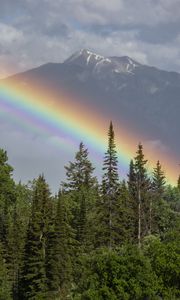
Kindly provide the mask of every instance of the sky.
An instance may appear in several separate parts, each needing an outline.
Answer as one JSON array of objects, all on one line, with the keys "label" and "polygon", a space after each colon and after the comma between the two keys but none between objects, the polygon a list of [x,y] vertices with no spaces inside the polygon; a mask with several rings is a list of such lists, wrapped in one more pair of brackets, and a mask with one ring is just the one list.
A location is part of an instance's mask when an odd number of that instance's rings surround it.
[{"label": "sky", "polygon": [[[92,51],[105,56],[122,56],[127,55],[141,63],[155,66],[165,70],[171,70],[180,72],[180,0],[55,0],[0,0],[0,78],[1,78],[39,66],[48,62],[62,62],[75,52],[82,48],[86,48]],[[0,121],[0,146],[8,151],[10,161],[15,168],[15,178],[20,180],[20,173],[25,181],[37,176],[41,171],[48,174],[48,180],[53,190],[57,189],[63,173],[64,164],[73,158],[74,150],[67,149],[60,152],[59,147],[52,147],[52,141],[43,137],[16,128],[12,122],[8,122],[5,115]],[[56,181],[53,180],[56,173]]]},{"label": "sky", "polygon": [[180,0],[81,0],[0,0],[0,78],[5,76],[32,68],[48,62],[62,62],[74,52],[82,48],[87,48],[100,54],[105,56],[114,55],[118,56],[127,55],[144,64],[153,65],[166,70],[174,70],[180,72]]}]

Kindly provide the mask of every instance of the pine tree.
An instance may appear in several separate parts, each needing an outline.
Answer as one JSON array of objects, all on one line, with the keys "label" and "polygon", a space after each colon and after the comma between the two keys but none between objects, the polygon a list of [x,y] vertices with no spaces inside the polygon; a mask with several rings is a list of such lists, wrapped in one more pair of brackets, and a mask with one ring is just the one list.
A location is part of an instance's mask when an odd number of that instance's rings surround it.
[{"label": "pine tree", "polygon": [[49,228],[50,219],[52,208],[49,189],[47,184],[43,176],[39,176],[35,184],[32,203],[32,210],[27,232],[27,235],[24,252],[24,257],[20,283],[20,299],[45,299],[46,289],[46,273],[45,264],[46,258],[47,236]]},{"label": "pine tree", "polygon": [[137,231],[138,225],[138,204],[137,197],[138,193],[137,188],[137,176],[135,168],[135,164],[133,160],[131,159],[129,167],[129,173],[127,174],[128,178],[127,185],[128,183],[129,198],[130,196],[131,207],[133,211],[132,216],[131,216],[133,220],[132,221],[134,230],[132,232],[134,241],[138,240],[137,239],[137,235],[138,229]]},{"label": "pine tree", "polygon": [[108,147],[104,160],[103,165],[103,169],[104,173],[102,181],[102,198],[99,204],[99,228],[102,232],[100,234],[101,244],[108,247],[110,249],[113,247],[118,239],[118,233],[117,229],[118,223],[118,213],[117,209],[118,203],[117,199],[118,197],[119,182],[118,169],[118,163],[114,132],[112,121],[110,123],[108,134]]},{"label": "pine tree", "polygon": [[62,188],[64,193],[68,194],[71,204],[71,211],[72,215],[71,226],[75,230],[76,234],[76,238],[79,243],[79,245],[84,247],[88,242],[89,237],[87,231],[88,215],[90,211],[91,211],[95,201],[94,200],[95,196],[97,193],[97,179],[93,175],[94,168],[91,163],[88,157],[88,151],[85,147],[82,141],[79,146],[79,149],[75,156],[75,161],[68,164],[70,165],[65,167],[66,173],[67,181],[62,183]]},{"label": "pine tree", "polygon": [[67,195],[65,195],[59,191],[56,213],[54,222],[54,226],[49,233],[47,252],[46,263],[46,267],[47,281],[49,293],[48,294],[50,299],[52,296],[56,297],[60,297],[57,299],[66,299],[66,298],[71,286],[72,274],[73,249],[74,245],[74,234],[72,229],[70,225],[70,213],[68,207],[66,203],[67,199]]},{"label": "pine tree", "polygon": [[166,180],[165,179],[164,171],[163,171],[160,163],[158,159],[156,166],[153,171],[152,185],[153,191],[157,194],[158,194],[159,197],[163,197],[162,196],[164,192]]},{"label": "pine tree", "polygon": [[96,178],[92,176],[94,169],[91,163],[88,158],[88,148],[87,150],[82,142],[81,142],[79,146],[79,149],[75,156],[75,161],[69,163],[69,166],[65,166],[67,182],[63,182],[62,184],[62,188],[66,191],[71,191],[80,190],[84,185],[88,188],[90,188],[94,186],[96,182]]},{"label": "pine tree", "polygon": [[8,163],[8,159],[7,152],[2,149],[0,149],[0,241],[5,249],[9,248],[8,247],[8,240],[9,220],[9,215],[10,209],[14,202],[16,197],[15,192],[15,184],[12,178],[12,175],[13,169]]},{"label": "pine tree", "polygon": [[104,173],[102,183],[102,190],[104,195],[114,195],[117,193],[118,189],[119,178],[118,173],[118,161],[116,148],[115,141],[114,131],[112,122],[110,122],[110,124],[108,134],[108,148],[106,153],[105,154],[103,165],[103,169]]},{"label": "pine tree", "polygon": [[23,239],[21,235],[22,233],[22,225],[18,217],[17,207],[16,202],[13,208],[13,210],[12,223],[9,231],[8,238],[8,248],[9,252],[8,263],[9,274],[12,284],[12,286],[13,298],[17,299],[18,289],[18,284],[19,268],[22,257],[22,239]]},{"label": "pine tree", "polygon": [[8,271],[6,263],[4,257],[3,259],[2,246],[0,243],[0,299],[5,300],[10,300],[12,299],[11,294],[11,288],[10,281],[8,275]]},{"label": "pine tree", "polygon": [[16,200],[15,185],[14,181],[12,177],[13,169],[11,165],[9,165],[8,160],[7,152],[2,149],[0,149],[0,242],[2,249],[2,256],[6,263],[6,268],[8,273],[9,283],[13,284],[13,281],[10,274],[12,269],[11,262],[11,255],[9,247],[9,233],[11,225],[11,211],[12,211],[15,200]]},{"label": "pine tree", "polygon": [[121,184],[120,184],[118,200],[117,212],[118,214],[118,224],[117,228],[118,232],[118,239],[117,244],[119,243],[123,244],[128,242],[128,243],[134,239],[135,218],[134,215],[134,198],[132,198],[125,181],[123,180]]},{"label": "pine tree", "polygon": [[135,186],[136,190],[137,212],[137,237],[139,248],[141,245],[141,240],[145,235],[149,233],[149,215],[150,203],[149,192],[151,185],[150,186],[150,181],[148,177],[146,163],[147,165],[147,161],[144,157],[143,148],[142,144],[140,143],[137,150],[135,160],[135,165],[136,179]]},{"label": "pine tree", "polygon": [[180,192],[180,175],[179,175],[177,183],[177,187]]},{"label": "pine tree", "polygon": [[150,206],[150,233],[155,234],[159,234],[162,229],[162,221],[164,217],[164,212],[165,214],[165,219],[166,217],[167,205],[164,200],[165,194],[165,189],[166,179],[160,163],[158,160],[156,166],[153,171],[152,184],[152,192]]},{"label": "pine tree", "polygon": [[136,189],[137,191],[136,186],[136,175],[134,161],[131,159],[129,167],[128,180],[128,186],[129,192],[133,200],[134,198],[135,200],[137,192]]},{"label": "pine tree", "polygon": [[8,234],[8,254],[7,263],[9,275],[10,279],[12,283],[12,289],[13,299],[18,299],[18,290],[19,276],[22,260],[24,246],[30,211],[31,195],[31,191],[28,187],[23,185],[20,182],[16,187],[16,199],[14,204],[13,204],[10,216],[10,222]]}]

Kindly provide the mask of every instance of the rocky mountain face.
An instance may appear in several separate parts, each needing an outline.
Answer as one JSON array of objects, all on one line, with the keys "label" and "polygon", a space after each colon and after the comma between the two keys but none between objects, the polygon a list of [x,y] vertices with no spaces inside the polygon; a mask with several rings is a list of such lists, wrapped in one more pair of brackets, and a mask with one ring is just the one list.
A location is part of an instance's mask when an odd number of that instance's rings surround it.
[{"label": "rocky mountain face", "polygon": [[180,73],[164,71],[156,68],[141,64],[126,56],[122,57],[106,57],[93,53],[86,49],[82,49],[74,54],[62,63],[49,63],[39,67],[14,76],[17,80],[25,82],[34,82],[44,84],[57,91],[62,89],[78,96],[74,99],[85,102],[93,107],[102,114],[105,113],[111,119],[118,123],[118,120],[124,124],[127,124],[128,128],[132,128],[150,140],[159,141],[164,145],[170,147],[174,153],[178,155],[180,146],[180,140],[178,137],[178,131],[180,127]]}]

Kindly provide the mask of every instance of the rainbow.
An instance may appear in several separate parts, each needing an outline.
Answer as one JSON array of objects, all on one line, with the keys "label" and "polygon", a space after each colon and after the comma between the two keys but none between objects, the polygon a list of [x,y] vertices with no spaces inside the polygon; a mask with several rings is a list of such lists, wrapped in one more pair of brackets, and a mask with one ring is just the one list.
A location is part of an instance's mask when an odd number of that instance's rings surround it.
[{"label": "rainbow", "polygon": [[[78,142],[83,141],[89,149],[101,155],[101,160],[103,154],[106,150],[107,146],[107,131],[110,119],[106,116],[102,116],[91,107],[84,105],[77,105],[78,101],[74,101],[73,97],[64,93],[56,94],[44,87],[37,87],[13,81],[3,81],[0,85],[0,103],[1,113],[6,113],[9,118],[13,119],[17,126],[24,127],[31,131],[38,132],[45,135],[54,135],[61,140],[62,138],[71,146]],[[116,142],[119,160],[120,168],[127,170],[127,167],[131,158],[135,157],[136,148],[139,141],[146,144],[146,138],[140,136],[124,126],[119,121],[114,123]],[[168,182],[174,185],[176,185],[178,174],[178,166],[174,160],[170,161],[167,153],[163,153],[146,148],[144,150],[149,162],[149,168],[152,170],[157,160],[160,159],[166,171]]]}]

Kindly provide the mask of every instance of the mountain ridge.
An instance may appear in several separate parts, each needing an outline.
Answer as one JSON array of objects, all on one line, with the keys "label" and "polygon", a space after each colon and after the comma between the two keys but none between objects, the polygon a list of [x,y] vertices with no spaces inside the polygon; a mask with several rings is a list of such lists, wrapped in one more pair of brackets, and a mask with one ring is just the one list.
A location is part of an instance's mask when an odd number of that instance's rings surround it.
[{"label": "mountain ridge", "polygon": [[[84,48],[80,49],[80,50],[75,52],[69,57],[62,62],[48,62],[39,66],[11,75],[8,76],[4,78],[0,79],[0,81],[10,79],[32,71],[39,70],[39,68],[45,68],[49,66],[72,65],[71,64],[82,66],[89,66],[90,58],[89,60],[87,56],[89,56],[96,57],[96,61],[99,62],[106,61],[104,62],[117,64],[121,63],[123,65],[132,65],[134,69],[135,67],[139,67],[144,68],[142,67],[148,68],[162,72],[173,74],[176,76],[180,76],[180,73],[176,71],[171,71],[158,68],[158,67],[140,63],[132,58],[128,56],[107,56],[107,57],[96,53]],[[80,59],[84,58],[84,64],[83,61],[79,62],[78,62],[77,58],[81,58]],[[128,69],[127,71],[129,74]],[[88,64],[87,62],[88,59]]]},{"label": "mountain ridge", "polygon": [[108,115],[110,119],[116,120],[117,124],[119,119],[126,124],[130,124],[129,126],[150,140],[160,141],[166,147],[172,147],[173,151],[178,155],[178,150],[180,147],[180,142],[177,138],[177,130],[180,126],[180,74],[176,72],[161,70],[157,68],[141,64],[127,56],[119,57],[110,56],[106,57],[92,52],[86,49],[83,49],[73,54],[62,63],[49,63],[16,75],[10,77],[4,81],[14,79],[21,84],[21,82],[44,85],[58,93],[61,89],[76,96],[80,104],[82,103],[92,106],[103,114]]}]

